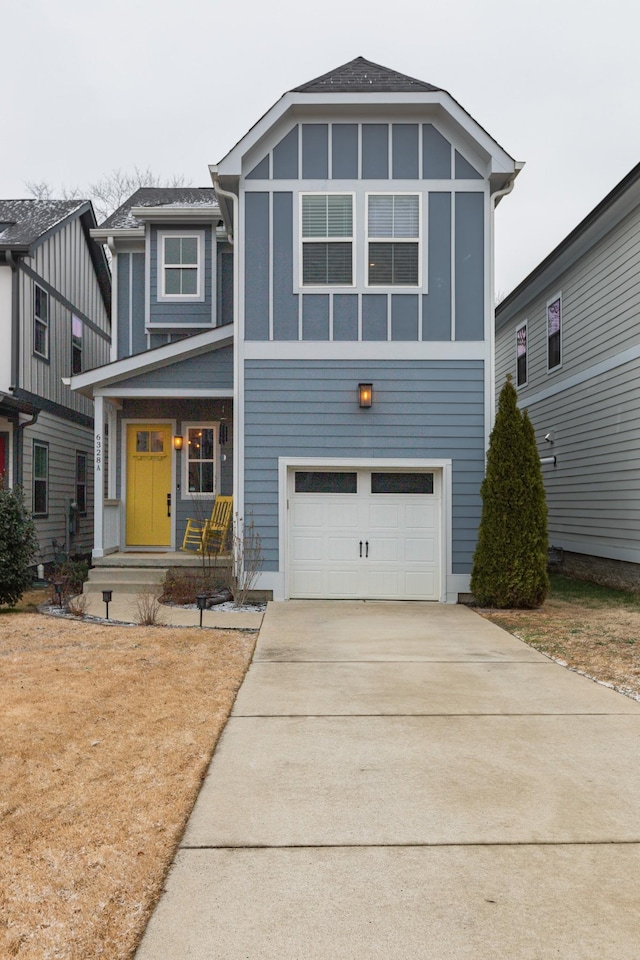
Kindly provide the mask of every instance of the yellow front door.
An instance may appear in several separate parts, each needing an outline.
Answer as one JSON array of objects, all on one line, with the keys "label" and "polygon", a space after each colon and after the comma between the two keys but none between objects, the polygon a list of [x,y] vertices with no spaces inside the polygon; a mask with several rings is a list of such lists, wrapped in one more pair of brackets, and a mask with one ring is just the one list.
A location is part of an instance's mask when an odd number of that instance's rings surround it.
[{"label": "yellow front door", "polygon": [[136,423],[127,425],[127,501],[126,505],[127,525],[127,546],[171,546],[170,496],[171,492],[171,426],[163,424],[148,424]]}]

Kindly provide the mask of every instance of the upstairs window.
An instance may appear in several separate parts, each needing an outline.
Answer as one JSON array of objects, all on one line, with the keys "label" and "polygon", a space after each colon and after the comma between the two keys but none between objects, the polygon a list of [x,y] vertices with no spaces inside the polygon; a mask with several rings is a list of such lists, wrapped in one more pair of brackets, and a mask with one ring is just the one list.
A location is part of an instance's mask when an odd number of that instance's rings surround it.
[{"label": "upstairs window", "polygon": [[527,324],[523,323],[516,331],[516,381],[518,386],[527,384]]},{"label": "upstairs window", "polygon": [[159,233],[159,295],[160,299],[181,300],[203,300],[203,254],[203,232],[175,233]]},{"label": "upstairs window", "polygon": [[72,376],[82,372],[83,336],[83,322],[77,317],[72,314],[72,354],[71,358]]},{"label": "upstairs window", "polygon": [[562,299],[560,294],[547,304],[547,331],[548,353],[548,370],[551,370],[561,365],[562,359],[562,348],[561,344],[562,324]]},{"label": "upstairs window", "polygon": [[396,194],[382,195],[370,194],[368,198],[367,222],[368,228],[368,286],[418,286],[420,282],[420,196],[416,194]]},{"label": "upstairs window", "polygon": [[49,294],[39,286],[35,285],[34,292],[34,328],[33,335],[34,341],[33,348],[35,354],[48,360],[49,354]]},{"label": "upstairs window", "polygon": [[353,194],[305,194],[301,196],[302,284],[306,286],[353,286]]}]

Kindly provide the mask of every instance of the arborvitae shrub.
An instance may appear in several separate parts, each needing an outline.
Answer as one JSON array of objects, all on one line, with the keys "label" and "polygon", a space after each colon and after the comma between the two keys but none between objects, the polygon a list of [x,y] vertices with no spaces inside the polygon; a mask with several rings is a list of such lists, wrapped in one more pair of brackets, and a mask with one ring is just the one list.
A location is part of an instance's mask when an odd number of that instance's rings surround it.
[{"label": "arborvitae shrub", "polygon": [[481,487],[482,513],[471,578],[471,590],[480,605],[502,608],[533,608],[542,604],[549,590],[547,543],[547,511],[539,456],[533,428],[526,412],[522,414],[518,407],[516,391],[509,377],[500,394],[497,414],[488,449],[486,475]]},{"label": "arborvitae shrub", "polygon": [[15,605],[33,582],[30,567],[35,561],[38,547],[32,518],[24,503],[22,492],[17,489],[7,489],[0,480],[0,605]]}]

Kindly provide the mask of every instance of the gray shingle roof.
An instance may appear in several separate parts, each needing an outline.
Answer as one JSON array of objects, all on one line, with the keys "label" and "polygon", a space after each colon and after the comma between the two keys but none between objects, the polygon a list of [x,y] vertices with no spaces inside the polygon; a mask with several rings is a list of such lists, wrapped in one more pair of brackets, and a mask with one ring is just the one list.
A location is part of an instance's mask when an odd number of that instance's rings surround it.
[{"label": "gray shingle roof", "polygon": [[19,200],[0,200],[0,247],[6,248],[19,247],[28,247],[51,229],[87,204],[88,200],[48,200],[23,199]]},{"label": "gray shingle roof", "polygon": [[432,92],[442,89],[428,83],[407,76],[367,60],[361,56],[296,88],[292,92],[317,93],[338,92],[343,93],[376,92]]},{"label": "gray shingle roof", "polygon": [[218,209],[214,188],[189,188],[185,187],[169,188],[152,188],[148,187],[139,189],[130,197],[112,214],[102,223],[101,228],[125,229],[143,226],[143,221],[133,216],[131,210],[136,207],[158,207],[162,206],[199,207],[211,207],[213,211]]}]

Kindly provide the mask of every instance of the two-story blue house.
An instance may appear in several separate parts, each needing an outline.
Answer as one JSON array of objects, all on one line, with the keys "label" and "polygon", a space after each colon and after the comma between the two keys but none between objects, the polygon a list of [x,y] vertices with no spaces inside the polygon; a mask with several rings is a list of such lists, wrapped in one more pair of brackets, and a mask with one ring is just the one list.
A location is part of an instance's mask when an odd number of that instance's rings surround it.
[{"label": "two-story blue house", "polygon": [[113,362],[72,379],[73,387],[96,399],[96,559],[114,551],[173,551],[180,547],[187,516],[209,512],[215,493],[233,493],[236,517],[253,520],[262,538],[264,563],[258,586],[279,599],[299,597],[455,600],[467,590],[481,507],[479,493],[493,413],[493,225],[496,202],[510,190],[520,167],[446,91],[359,58],[284,95],[211,172],[213,189],[140,190],[92,235],[110,246],[114,268]]}]

